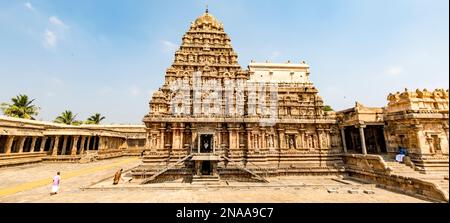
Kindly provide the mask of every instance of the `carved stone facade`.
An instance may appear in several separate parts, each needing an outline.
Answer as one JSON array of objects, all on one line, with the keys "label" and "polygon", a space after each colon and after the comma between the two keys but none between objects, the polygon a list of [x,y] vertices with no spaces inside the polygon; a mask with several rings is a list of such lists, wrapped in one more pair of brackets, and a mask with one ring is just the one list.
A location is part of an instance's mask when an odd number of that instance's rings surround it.
[{"label": "carved stone facade", "polygon": [[449,138],[448,137],[449,131],[448,127],[449,115],[449,90],[437,89],[431,92],[425,89],[423,90],[410,91],[406,89],[403,93],[398,92],[388,96],[388,105],[386,109],[385,119],[386,125],[386,135],[389,143],[389,147],[395,149],[402,147],[407,149],[414,163],[425,171],[437,170],[442,169],[448,171]]},{"label": "carved stone facade", "polygon": [[[181,47],[176,51],[174,63],[167,69],[163,86],[153,94],[150,104],[150,112],[144,118],[149,138],[153,143],[147,147],[147,154],[144,158],[144,165],[136,170],[135,177],[142,176],[142,169],[149,173],[155,173],[159,169],[166,167],[168,163],[174,163],[184,157],[202,153],[205,143],[213,148],[208,152],[216,161],[205,159],[202,163],[217,164],[219,174],[225,174],[228,170],[224,167],[230,162],[244,164],[247,169],[260,172],[264,169],[274,175],[292,173],[318,173],[326,174],[337,171],[342,161],[339,156],[343,152],[334,112],[323,112],[323,101],[315,87],[309,79],[309,66],[304,62],[297,64],[250,63],[248,70],[242,69],[237,61],[237,55],[232,48],[230,39],[224,31],[223,25],[207,12],[192,23],[188,32],[183,36]],[[187,166],[200,168],[201,164]],[[195,173],[199,170],[188,170]]]}]

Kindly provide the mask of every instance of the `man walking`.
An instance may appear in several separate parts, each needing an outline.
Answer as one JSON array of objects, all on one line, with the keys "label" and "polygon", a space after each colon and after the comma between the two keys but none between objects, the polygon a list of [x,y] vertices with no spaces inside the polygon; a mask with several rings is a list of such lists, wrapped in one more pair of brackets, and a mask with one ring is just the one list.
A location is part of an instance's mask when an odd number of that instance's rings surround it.
[{"label": "man walking", "polygon": [[60,185],[60,180],[61,180],[60,176],[60,172],[57,172],[57,174],[58,175],[54,176],[53,180],[52,187],[50,195],[56,195],[58,193]]}]

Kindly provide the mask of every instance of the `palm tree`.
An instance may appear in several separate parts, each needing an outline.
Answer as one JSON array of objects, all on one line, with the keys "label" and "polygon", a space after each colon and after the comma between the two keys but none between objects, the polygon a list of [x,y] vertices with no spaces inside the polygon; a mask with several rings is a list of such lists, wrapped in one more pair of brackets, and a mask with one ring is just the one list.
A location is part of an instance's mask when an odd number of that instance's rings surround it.
[{"label": "palm tree", "polygon": [[1,109],[6,116],[14,117],[19,118],[30,119],[34,120],[34,116],[38,115],[38,112],[40,108],[35,105],[33,105],[33,103],[35,99],[29,100],[28,96],[23,94],[20,94],[15,97],[11,99],[12,103],[13,104],[6,103],[2,103],[0,106]]},{"label": "palm tree", "polygon": [[69,125],[76,124],[79,122],[75,120],[75,119],[77,115],[76,113],[75,115],[71,112],[73,111],[66,110],[59,116],[53,121],[56,123],[66,124]]},{"label": "palm tree", "polygon": [[96,125],[100,124],[101,121],[105,119],[105,117],[98,113],[97,113],[93,115],[88,118],[86,122],[88,124],[96,124]]}]

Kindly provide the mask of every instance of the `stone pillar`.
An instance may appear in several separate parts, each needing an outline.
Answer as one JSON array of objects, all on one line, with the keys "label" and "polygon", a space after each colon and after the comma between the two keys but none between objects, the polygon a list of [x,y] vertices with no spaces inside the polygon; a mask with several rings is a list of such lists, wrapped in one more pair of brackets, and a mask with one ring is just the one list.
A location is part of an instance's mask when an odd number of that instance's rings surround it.
[{"label": "stone pillar", "polygon": [[234,149],[233,136],[232,138],[233,133],[232,129],[228,129],[229,135],[229,148],[230,150]]},{"label": "stone pillar", "polygon": [[215,134],[213,135],[212,144],[213,154],[217,153],[216,152],[217,139],[217,135]]},{"label": "stone pillar", "polygon": [[71,154],[72,156],[77,154],[77,149],[78,141],[80,137],[81,136],[74,136],[72,142]]},{"label": "stone pillar", "polygon": [[[415,125],[413,131],[417,141],[417,148],[410,148],[416,150],[416,152],[408,151],[410,153],[425,154],[429,153],[429,150],[425,150],[427,141],[426,136],[423,132],[423,126],[421,125]],[[407,143],[409,144],[405,145],[409,150],[411,143]],[[412,140],[406,140],[410,142]],[[425,140],[425,141],[423,140],[424,138]],[[420,136],[422,135],[423,137]],[[408,139],[408,136],[407,137]]]},{"label": "stone pillar", "polygon": [[26,136],[22,136],[19,141],[19,152],[17,153],[22,153],[24,148],[25,141],[27,137]]},{"label": "stone pillar", "polygon": [[55,143],[55,138],[57,137],[49,137],[50,141],[49,148],[49,152],[52,153],[52,149]]},{"label": "stone pillar", "polygon": [[263,150],[267,149],[266,144],[266,140],[265,133],[264,129],[261,134],[261,147]]},{"label": "stone pillar", "polygon": [[383,135],[385,145],[384,145],[387,152],[388,153],[390,152],[389,143],[388,135],[388,131],[386,130],[386,126],[383,126],[383,133],[382,137]]},{"label": "stone pillar", "polygon": [[322,149],[324,148],[322,148],[322,144],[323,136],[322,138],[323,129],[317,129],[316,131],[318,144],[317,148]]},{"label": "stone pillar", "polygon": [[218,145],[216,146],[220,146],[217,148],[222,148],[221,144],[222,146],[222,129],[221,128],[217,130],[218,134]]},{"label": "stone pillar", "polygon": [[251,139],[251,130],[249,129],[247,129],[247,144],[248,150],[252,150],[253,148],[252,143],[253,143]]},{"label": "stone pillar", "polygon": [[345,136],[345,128],[343,127],[341,128],[340,129],[342,141],[343,150],[346,155],[347,152],[347,148]]},{"label": "stone pillar", "polygon": [[239,151],[240,147],[240,130],[237,130],[236,133],[236,149],[238,149]]},{"label": "stone pillar", "polygon": [[29,150],[30,153],[34,152],[34,151],[36,144],[37,137],[32,137],[32,142],[30,146],[30,152]]},{"label": "stone pillar", "polygon": [[90,150],[90,145],[91,137],[90,136],[86,136],[87,144],[86,145],[86,149],[87,151]]},{"label": "stone pillar", "polygon": [[197,133],[196,129],[191,129],[191,138],[192,136],[191,142],[192,147],[191,149],[193,153],[194,151],[194,154],[196,150],[195,146],[196,144],[195,142],[198,136],[198,131]]},{"label": "stone pillar", "polygon": [[97,143],[98,145],[97,150],[103,150],[106,146],[106,139],[105,137],[101,137],[99,136],[98,140],[97,138]]},{"label": "stone pillar", "polygon": [[182,150],[184,147],[184,128],[182,128],[179,130],[180,134],[180,139],[179,137],[180,143],[179,141],[180,147],[178,147]]},{"label": "stone pillar", "polygon": [[165,132],[165,128],[161,128],[160,131],[160,138],[161,136],[160,143],[160,148],[158,149],[163,150],[164,150],[165,146],[165,141],[164,136]]},{"label": "stone pillar", "polygon": [[300,138],[299,134],[296,134],[294,135],[295,139],[295,148],[298,149],[300,148],[300,141],[299,143]]},{"label": "stone pillar", "polygon": [[152,133],[148,133],[147,131],[145,142],[147,143],[145,143],[145,147],[150,149],[152,148],[152,144],[154,142],[150,140],[150,137],[152,137]]},{"label": "stone pillar", "polygon": [[200,142],[201,136],[201,134],[200,134],[197,140],[198,144],[197,151],[197,153],[200,153],[201,141]]},{"label": "stone pillar", "polygon": [[299,131],[301,143],[300,141],[300,147],[301,147],[300,149],[306,148],[307,147],[305,143],[305,133],[306,129],[300,129]]},{"label": "stone pillar", "polygon": [[63,143],[62,147],[63,145],[61,155],[65,155],[66,151],[67,144],[68,138],[70,136],[63,136]]},{"label": "stone pillar", "polygon": [[84,136],[79,136],[81,137],[80,150],[80,154],[81,156],[84,152],[84,149],[86,141],[86,138],[88,137]]},{"label": "stone pillar", "polygon": [[196,174],[197,176],[201,176],[201,161],[197,160],[195,162],[195,168]]},{"label": "stone pillar", "polygon": [[367,150],[365,140],[364,130],[365,126],[363,125],[359,125],[358,128],[359,128],[361,143],[362,149],[362,153],[363,155],[367,155]]},{"label": "stone pillar", "polygon": [[178,145],[178,136],[176,128],[173,128],[172,131],[172,150],[177,150],[178,148],[177,149]]},{"label": "stone pillar", "polygon": [[60,137],[59,136],[55,136],[54,143],[53,142],[52,156],[57,156],[58,151],[59,139]]},{"label": "stone pillar", "polygon": [[285,131],[281,129],[277,131],[279,131],[280,148],[281,149],[285,149],[286,147],[286,140],[284,132]]},{"label": "stone pillar", "polygon": [[15,137],[16,136],[7,136],[7,138],[5,146],[6,146],[5,150],[5,154],[10,154],[11,152],[12,147]]},{"label": "stone pillar", "polygon": [[45,149],[46,142],[48,137],[44,136],[46,137],[42,137],[41,142],[40,148],[39,152],[43,152]]}]

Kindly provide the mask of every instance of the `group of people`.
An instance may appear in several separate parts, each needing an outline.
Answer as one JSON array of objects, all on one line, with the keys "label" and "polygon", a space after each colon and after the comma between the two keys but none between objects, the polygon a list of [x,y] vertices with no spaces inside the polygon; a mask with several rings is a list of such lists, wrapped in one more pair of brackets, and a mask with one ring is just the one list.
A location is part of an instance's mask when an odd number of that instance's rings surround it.
[{"label": "group of people", "polygon": [[[51,189],[51,191],[50,195],[55,195],[59,192],[60,188],[61,179],[60,172],[57,172],[57,173],[53,178]],[[117,185],[121,180],[123,183],[124,179],[122,177],[122,175],[123,169],[119,169],[115,174],[113,180],[113,185]]]}]

